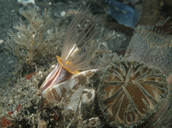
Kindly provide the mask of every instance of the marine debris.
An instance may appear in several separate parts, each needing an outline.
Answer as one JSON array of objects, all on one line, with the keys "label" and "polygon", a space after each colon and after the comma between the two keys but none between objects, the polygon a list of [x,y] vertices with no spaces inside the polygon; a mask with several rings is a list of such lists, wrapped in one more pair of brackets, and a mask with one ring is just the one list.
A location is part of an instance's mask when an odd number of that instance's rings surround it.
[{"label": "marine debris", "polygon": [[122,24],[128,27],[134,28],[139,19],[140,16],[138,15],[140,15],[135,9],[128,5],[122,3],[117,0],[106,0],[106,2],[107,2],[109,6],[109,10],[108,13],[120,24]]}]

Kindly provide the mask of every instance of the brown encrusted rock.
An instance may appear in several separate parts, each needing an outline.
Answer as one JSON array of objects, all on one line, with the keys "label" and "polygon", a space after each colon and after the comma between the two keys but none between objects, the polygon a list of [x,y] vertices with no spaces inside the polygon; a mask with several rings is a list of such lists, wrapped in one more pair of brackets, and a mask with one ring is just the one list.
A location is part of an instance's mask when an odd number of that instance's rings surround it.
[{"label": "brown encrusted rock", "polygon": [[152,25],[156,24],[160,17],[160,11],[161,5],[160,7],[161,0],[150,0],[152,1],[148,0],[144,0],[143,4],[143,8],[140,20],[139,20],[138,24],[147,25]]},{"label": "brown encrusted rock", "polygon": [[154,114],[159,111],[160,107],[165,99],[167,99],[168,89],[168,84],[166,78],[166,76],[157,69],[148,67],[148,66],[142,63],[132,61],[120,60],[122,61],[114,62],[110,63],[104,70],[101,75],[100,72],[101,80],[99,83],[98,92],[98,103],[101,111],[106,121],[110,126],[117,127],[121,126],[124,127],[131,127],[140,125],[144,123]]}]

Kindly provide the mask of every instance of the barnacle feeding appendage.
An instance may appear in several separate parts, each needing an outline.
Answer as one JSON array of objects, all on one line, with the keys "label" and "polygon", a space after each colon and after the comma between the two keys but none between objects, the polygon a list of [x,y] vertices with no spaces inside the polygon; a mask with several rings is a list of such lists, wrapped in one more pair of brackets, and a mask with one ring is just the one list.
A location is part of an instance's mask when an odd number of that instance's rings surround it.
[{"label": "barnacle feeding appendage", "polygon": [[[42,85],[40,89],[42,90],[40,91],[43,91],[47,89],[48,88],[52,87],[52,86],[64,81],[69,78],[70,78],[71,75],[79,73],[79,71],[77,70],[72,70],[68,67],[73,63],[67,60],[68,61],[66,61],[58,56],[57,55],[57,60],[58,62],[54,69],[53,70],[47,77],[45,81]],[[75,51],[76,53],[76,49],[72,52],[71,52],[73,55]],[[69,53],[67,58],[65,58],[66,60],[69,56],[69,55],[71,53]]]},{"label": "barnacle feeding appendage", "polygon": [[[96,69],[92,69],[84,71],[78,71],[77,68],[72,68],[74,67],[73,62],[69,58],[74,55],[78,48],[76,47],[75,49],[71,48],[69,51],[69,53],[66,57],[62,58],[58,56],[57,55],[57,60],[58,62],[54,69],[53,70],[47,77],[45,81],[40,88],[42,93],[42,96],[50,102],[55,103],[55,102],[59,102],[64,95],[68,95],[67,94],[65,94],[70,92],[70,90],[79,85],[81,77],[85,79],[90,76],[95,72],[98,70]],[[77,67],[76,64],[75,66]]]},{"label": "barnacle feeding appendage", "polygon": [[40,88],[42,95],[42,96],[50,102],[59,102],[63,96],[64,97],[69,94],[71,95],[69,97],[73,94],[70,94],[71,88],[72,90],[75,86],[75,89],[82,83],[95,73],[98,69],[90,69],[89,60],[87,57],[89,52],[88,52],[85,44],[89,42],[93,37],[95,35],[94,31],[95,25],[94,18],[87,15],[87,12],[83,12],[81,15],[81,13],[76,15],[74,19],[73,19],[66,32],[65,38],[64,39],[64,43],[61,54],[61,57],[57,56],[57,60],[58,62],[57,64],[50,74],[49,74]]}]

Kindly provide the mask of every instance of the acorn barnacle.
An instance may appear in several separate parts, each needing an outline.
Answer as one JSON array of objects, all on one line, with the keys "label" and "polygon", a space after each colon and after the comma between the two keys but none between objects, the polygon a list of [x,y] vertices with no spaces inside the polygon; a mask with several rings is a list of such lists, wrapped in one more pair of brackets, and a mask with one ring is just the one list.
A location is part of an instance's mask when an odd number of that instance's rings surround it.
[{"label": "acorn barnacle", "polygon": [[79,93],[81,89],[80,85],[85,85],[88,80],[98,69],[93,69],[89,61],[90,61],[89,56],[92,53],[88,51],[90,50],[89,49],[85,49],[86,45],[89,45],[89,41],[91,42],[92,38],[94,38],[95,34],[95,27],[96,23],[94,19],[96,19],[91,15],[87,15],[87,11],[85,12],[79,12],[73,19],[68,27],[66,31],[66,34],[64,38],[63,47],[61,52],[61,56],[57,56],[57,63],[55,67],[49,74],[46,78],[45,80],[40,87],[41,94],[43,98],[44,98],[50,103],[58,103],[63,99],[67,99],[64,101],[68,101],[72,99],[72,95],[74,98],[77,93],[77,89]]},{"label": "acorn barnacle", "polygon": [[121,126],[124,127],[131,127],[140,125],[146,120],[159,110],[162,104],[163,100],[167,97],[168,91],[168,84],[166,80],[166,76],[159,70],[154,68],[150,68],[150,67],[142,63],[131,61],[121,60],[117,62],[113,62],[106,67],[104,74],[103,72],[102,78],[99,84],[98,91],[98,102],[99,106],[104,118],[110,126],[117,127]]}]

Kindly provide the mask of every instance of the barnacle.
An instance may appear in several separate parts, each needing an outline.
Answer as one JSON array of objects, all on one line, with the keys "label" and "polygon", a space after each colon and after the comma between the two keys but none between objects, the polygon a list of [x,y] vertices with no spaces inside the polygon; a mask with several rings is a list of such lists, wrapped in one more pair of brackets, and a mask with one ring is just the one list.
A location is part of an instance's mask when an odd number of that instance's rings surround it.
[{"label": "barnacle", "polygon": [[126,127],[135,126],[142,123],[151,116],[158,111],[159,107],[162,103],[163,99],[167,98],[168,90],[168,84],[165,75],[157,69],[148,67],[148,66],[142,63],[137,62],[133,61],[120,60],[120,61],[109,64],[103,73],[101,82],[98,88],[98,99],[99,106],[107,122],[112,126],[122,126]]},{"label": "barnacle", "polygon": [[62,96],[64,96],[66,91],[68,92],[82,80],[79,79],[83,79],[86,78],[96,71],[97,70],[93,69],[87,70],[90,68],[89,63],[87,51],[88,49],[85,48],[86,42],[88,45],[89,41],[89,40],[93,38],[95,34],[94,32],[95,22],[93,17],[87,15],[87,12],[82,12],[84,13],[77,14],[73,20],[72,21],[67,30],[64,41],[64,45],[62,49],[61,56],[61,57],[57,56],[57,60],[58,62],[54,69],[53,70],[47,77],[43,84],[41,85],[40,89],[42,93],[43,97],[47,99],[52,102],[56,101],[60,101]]}]

